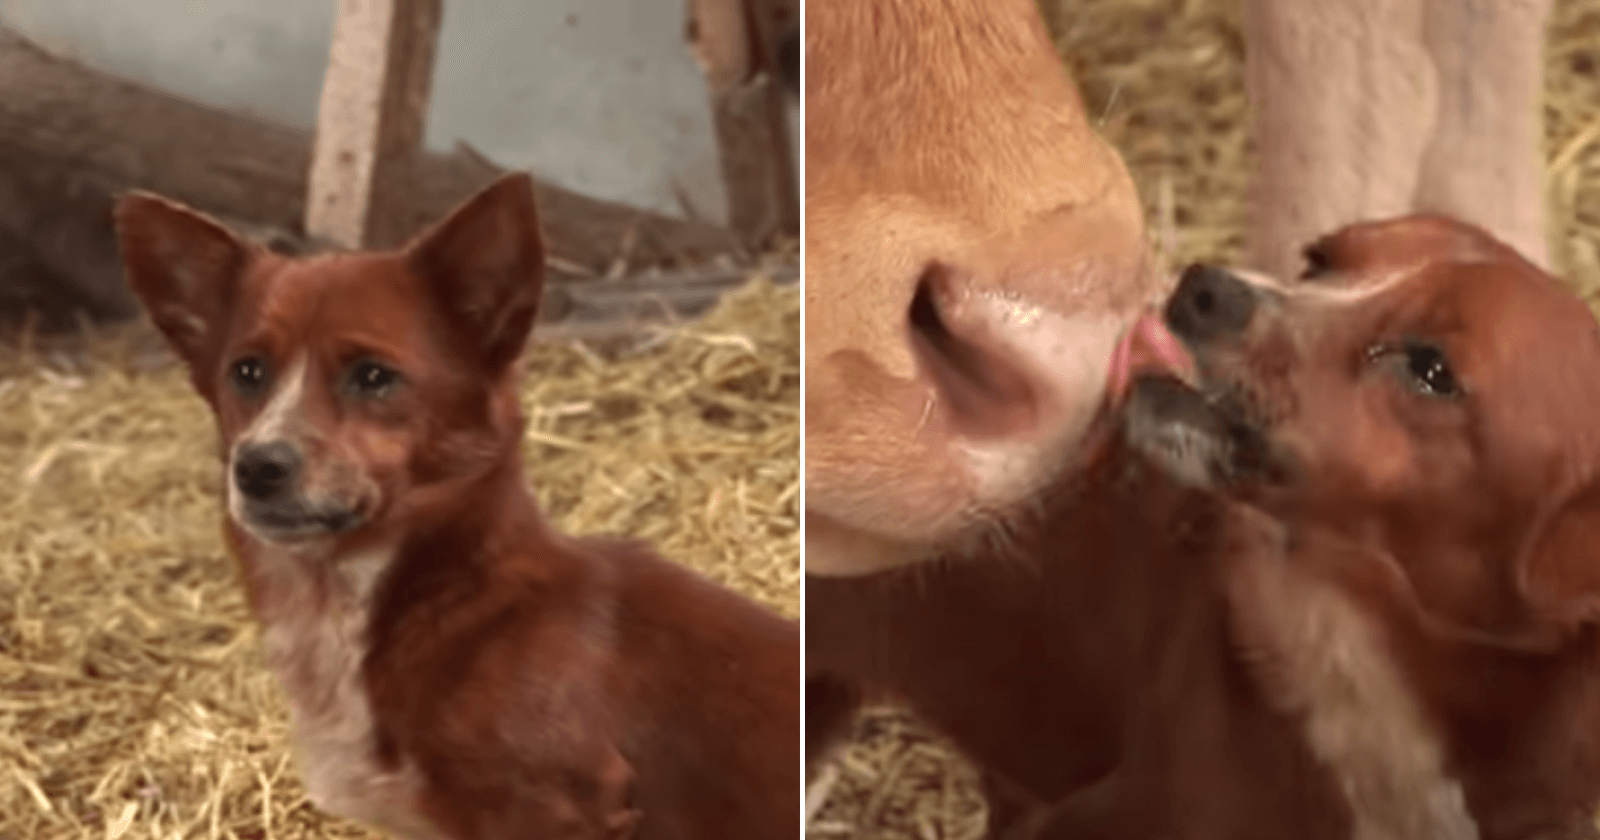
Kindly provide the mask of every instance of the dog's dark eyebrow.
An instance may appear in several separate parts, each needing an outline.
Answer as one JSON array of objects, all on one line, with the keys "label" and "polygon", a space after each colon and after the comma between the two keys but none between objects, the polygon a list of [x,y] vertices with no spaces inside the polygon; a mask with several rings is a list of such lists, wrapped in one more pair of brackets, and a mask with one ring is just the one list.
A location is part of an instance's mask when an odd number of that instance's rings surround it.
[{"label": "dog's dark eyebrow", "polygon": [[237,349],[248,349],[255,352],[268,351],[281,343],[277,340],[277,333],[272,328],[270,324],[261,324],[247,332],[232,346]]},{"label": "dog's dark eyebrow", "polygon": [[384,361],[402,367],[423,367],[438,361],[419,357],[415,349],[378,335],[358,332],[351,332],[336,336],[330,345],[336,358],[344,362],[362,358]]}]

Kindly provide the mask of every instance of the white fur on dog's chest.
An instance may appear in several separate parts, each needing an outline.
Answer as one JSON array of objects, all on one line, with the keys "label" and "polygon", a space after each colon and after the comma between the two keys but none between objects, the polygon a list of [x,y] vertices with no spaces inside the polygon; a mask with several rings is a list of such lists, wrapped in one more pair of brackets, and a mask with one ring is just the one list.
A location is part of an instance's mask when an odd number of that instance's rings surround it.
[{"label": "white fur on dog's chest", "polygon": [[1375,620],[1336,587],[1293,571],[1290,564],[1276,561],[1238,563],[1232,587],[1237,632],[1251,650],[1257,673],[1275,706],[1300,717],[1310,751],[1331,771],[1353,815],[1352,840],[1478,840],[1478,827],[1468,810],[1462,786],[1446,772],[1443,745],[1382,639]]},{"label": "white fur on dog's chest", "polygon": [[257,552],[257,575],[278,594],[270,614],[262,616],[264,657],[279,679],[289,699],[294,751],[312,803],[325,812],[361,822],[409,840],[429,840],[440,836],[417,811],[421,780],[415,768],[404,761],[399,769],[387,769],[377,762],[373,716],[361,675],[373,589],[392,556],[391,549],[375,550],[337,559],[296,557],[279,548]]}]

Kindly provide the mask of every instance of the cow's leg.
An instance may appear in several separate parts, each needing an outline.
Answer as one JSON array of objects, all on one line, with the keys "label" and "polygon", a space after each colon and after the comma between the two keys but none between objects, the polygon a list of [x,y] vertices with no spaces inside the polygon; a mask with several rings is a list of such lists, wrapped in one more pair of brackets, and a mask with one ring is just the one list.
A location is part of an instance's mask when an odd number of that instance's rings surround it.
[{"label": "cow's leg", "polygon": [[1256,150],[1246,239],[1246,261],[1253,267],[1282,278],[1300,273],[1302,247],[1315,238],[1356,220],[1402,214],[1411,209],[1438,102],[1434,66],[1424,45],[1424,3],[1429,0],[1320,0],[1314,3],[1273,0],[1244,0],[1247,92],[1254,112],[1249,134]]},{"label": "cow's leg", "polygon": [[1415,209],[1448,213],[1481,226],[1545,268],[1549,262],[1542,138],[1543,47],[1550,0],[1426,0],[1424,34],[1439,79],[1437,119],[1422,161]]}]

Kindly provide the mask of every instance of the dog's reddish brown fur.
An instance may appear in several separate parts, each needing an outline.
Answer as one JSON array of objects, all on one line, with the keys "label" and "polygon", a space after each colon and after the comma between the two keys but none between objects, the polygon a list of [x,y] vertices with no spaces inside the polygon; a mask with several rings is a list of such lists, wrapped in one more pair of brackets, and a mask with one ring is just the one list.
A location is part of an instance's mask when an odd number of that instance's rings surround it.
[{"label": "dog's reddish brown fur", "polygon": [[[1199,395],[1178,400],[1188,415],[1151,396],[1174,390],[1145,379],[1087,471],[1060,480],[1034,513],[1015,517],[1008,545],[979,560],[966,558],[854,580],[808,579],[808,667],[832,706],[809,705],[809,726],[836,724],[863,690],[899,695],[948,734],[997,779],[999,829],[1046,837],[1477,838],[1593,837],[1600,786],[1600,556],[1600,338],[1588,309],[1545,274],[1478,230],[1442,218],[1418,217],[1346,228],[1312,250],[1314,277],[1293,286],[1253,286],[1247,326],[1186,336],[1200,369]],[[1461,392],[1430,392],[1416,383],[1436,351]],[[1181,420],[1204,440],[1170,434]]]},{"label": "dog's reddish brown fur", "polygon": [[[407,837],[488,838],[566,837],[739,838],[791,836],[799,815],[799,662],[797,625],[633,543],[563,537],[546,525],[524,483],[514,364],[534,321],[544,263],[528,177],[500,180],[399,253],[362,253],[295,260],[265,252],[198,214],[153,196],[132,194],[118,204],[117,221],[129,282],[188,365],[196,388],[214,410],[230,464],[228,541],[242,564],[252,606],[263,624],[266,655],[290,696],[298,754],[313,800],[324,808]],[[246,466],[267,443],[292,448],[291,485],[271,496],[246,489]]]}]

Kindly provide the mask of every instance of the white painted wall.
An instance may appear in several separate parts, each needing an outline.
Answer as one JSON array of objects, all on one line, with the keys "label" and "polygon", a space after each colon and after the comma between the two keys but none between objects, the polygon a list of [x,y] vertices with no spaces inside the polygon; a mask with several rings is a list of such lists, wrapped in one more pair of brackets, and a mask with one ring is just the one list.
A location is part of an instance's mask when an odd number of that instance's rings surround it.
[{"label": "white painted wall", "polygon": [[[592,195],[679,215],[673,184],[678,183],[702,216],[721,222],[726,215],[704,79],[688,54],[684,40],[685,0],[446,0],[426,139],[429,146],[444,151],[463,139],[502,165],[530,169],[543,179]],[[0,0],[0,21],[50,49],[108,72],[210,105],[241,111],[304,129],[313,127],[332,26],[333,0]]]}]

